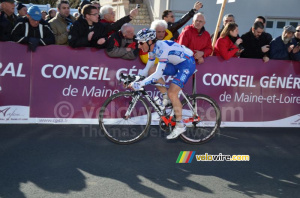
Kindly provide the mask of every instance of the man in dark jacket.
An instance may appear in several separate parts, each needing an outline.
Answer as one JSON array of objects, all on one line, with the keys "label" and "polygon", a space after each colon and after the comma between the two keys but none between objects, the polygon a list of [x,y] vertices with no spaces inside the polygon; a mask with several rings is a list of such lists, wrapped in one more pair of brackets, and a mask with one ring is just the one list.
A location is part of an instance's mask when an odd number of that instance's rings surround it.
[{"label": "man in dark jacket", "polygon": [[108,38],[107,36],[108,32],[111,32],[112,30],[117,31],[121,28],[122,25],[129,22],[133,16],[129,15],[122,18],[114,23],[109,24],[105,27],[103,24],[98,22],[98,12],[97,8],[89,4],[84,6],[82,10],[82,15],[75,21],[70,30],[68,38],[69,44],[72,48],[79,47],[89,47],[106,48],[106,42]]},{"label": "man in dark jacket", "polygon": [[[116,21],[115,15],[115,11],[114,11],[112,6],[108,5],[105,5],[100,8],[100,16],[101,18],[100,23],[106,28],[111,25],[115,23]],[[130,20],[132,20],[137,16],[138,12],[138,8],[137,8],[130,10],[130,16],[129,14]],[[121,27],[123,24],[116,30],[112,30],[107,33],[107,37],[114,33],[114,32],[119,31]]]},{"label": "man in dark jacket", "polygon": [[244,58],[250,58],[263,59],[264,62],[268,62],[269,60],[267,52],[269,51],[269,45],[271,41],[271,39],[264,31],[264,24],[258,21],[253,24],[253,25],[250,31],[242,36],[241,38],[243,41],[242,47],[243,45],[244,49],[245,50],[241,53],[241,57]]},{"label": "man in dark jacket", "polygon": [[284,60],[290,60],[291,58],[290,56],[294,46],[292,42],[291,41],[296,31],[294,27],[290,25],[288,25],[283,28],[283,32],[282,35],[272,40],[272,41],[270,44],[270,57],[271,59]]},{"label": "man in dark jacket", "polygon": [[31,51],[35,51],[38,45],[44,46],[47,45],[54,44],[55,42],[55,38],[52,31],[47,23],[43,20],[42,19],[42,15],[40,9],[36,6],[31,6],[28,10],[28,12],[27,17],[23,18],[20,22],[18,22],[12,31],[12,33],[11,37],[13,41],[24,44],[28,44],[29,46],[29,50]]},{"label": "man in dark jacket", "polygon": [[131,59],[131,60],[136,58],[138,54],[138,45],[135,39],[134,31],[134,27],[131,24],[127,23],[122,26],[120,31],[118,32],[113,33],[110,37],[108,41],[108,45],[106,50],[109,57],[117,57],[125,59]]},{"label": "man in dark jacket", "polygon": [[194,4],[194,8],[192,9],[187,13],[180,19],[176,22],[175,23],[175,18],[173,12],[170,10],[165,10],[162,15],[162,19],[166,21],[168,25],[168,29],[173,35],[173,39],[171,40],[177,40],[179,35],[178,29],[179,29],[185,24],[193,17],[195,13],[197,13],[199,9],[203,7],[202,3],[198,1]]},{"label": "man in dark jacket", "polygon": [[14,13],[15,6],[14,1],[14,0],[1,0],[1,8],[2,10],[0,16],[0,41],[9,41],[10,39],[11,32],[13,28],[16,23],[18,18]]},{"label": "man in dark jacket", "polygon": [[291,56],[292,58],[292,60],[300,61],[300,26],[299,24],[296,28],[296,33],[295,31],[294,38],[292,40],[293,45],[294,45]]}]

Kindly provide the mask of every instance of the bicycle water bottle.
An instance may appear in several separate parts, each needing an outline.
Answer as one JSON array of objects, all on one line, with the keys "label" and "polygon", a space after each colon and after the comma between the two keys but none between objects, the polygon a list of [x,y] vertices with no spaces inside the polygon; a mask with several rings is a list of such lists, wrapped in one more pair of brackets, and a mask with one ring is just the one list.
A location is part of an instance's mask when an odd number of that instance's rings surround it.
[{"label": "bicycle water bottle", "polygon": [[161,100],[158,96],[156,96],[153,98],[155,103],[156,103],[162,111],[164,109],[164,107]]}]

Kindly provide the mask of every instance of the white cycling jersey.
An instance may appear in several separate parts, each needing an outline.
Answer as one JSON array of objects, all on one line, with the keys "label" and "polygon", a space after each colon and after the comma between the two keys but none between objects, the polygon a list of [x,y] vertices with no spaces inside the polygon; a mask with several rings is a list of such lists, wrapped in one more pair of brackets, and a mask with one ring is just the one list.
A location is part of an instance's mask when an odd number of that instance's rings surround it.
[{"label": "white cycling jersey", "polygon": [[155,58],[158,58],[159,60],[156,71],[148,77],[138,83],[142,86],[152,83],[156,81],[160,78],[162,77],[164,69],[165,69],[167,63],[172,63],[170,64],[176,65],[186,60],[190,57],[193,56],[193,52],[189,49],[182,45],[170,40],[160,40],[156,42],[156,43],[153,51],[148,53],[148,57],[149,59],[147,63],[145,68],[140,72],[139,73],[140,75],[147,76],[149,69],[153,66],[155,62]]}]

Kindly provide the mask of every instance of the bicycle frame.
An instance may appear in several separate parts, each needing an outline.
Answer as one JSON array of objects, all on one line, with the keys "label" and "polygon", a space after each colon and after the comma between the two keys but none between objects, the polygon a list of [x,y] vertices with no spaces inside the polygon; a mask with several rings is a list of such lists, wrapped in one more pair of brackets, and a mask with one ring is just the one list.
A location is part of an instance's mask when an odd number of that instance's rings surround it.
[{"label": "bicycle frame", "polygon": [[[176,123],[175,121],[172,121],[173,116],[170,116],[168,119],[166,116],[163,110],[162,111],[159,107],[153,100],[146,91],[144,88],[143,90],[139,91],[135,91],[135,95],[129,106],[127,111],[125,114],[125,118],[127,119],[131,113],[133,108],[136,104],[139,98],[140,98],[142,94],[152,106],[157,113],[167,126],[170,124],[175,127]],[[183,96],[184,100],[185,98],[190,109],[191,110],[192,110],[194,115],[193,118],[188,118],[183,120],[184,123],[195,122],[199,122],[200,120],[200,118],[198,114],[197,113],[197,109],[196,105],[194,108],[193,106],[189,101],[188,99],[189,95],[184,94],[184,93],[181,89],[179,92],[179,95]],[[168,86],[167,85],[157,83],[152,85],[159,86],[168,88]]]}]

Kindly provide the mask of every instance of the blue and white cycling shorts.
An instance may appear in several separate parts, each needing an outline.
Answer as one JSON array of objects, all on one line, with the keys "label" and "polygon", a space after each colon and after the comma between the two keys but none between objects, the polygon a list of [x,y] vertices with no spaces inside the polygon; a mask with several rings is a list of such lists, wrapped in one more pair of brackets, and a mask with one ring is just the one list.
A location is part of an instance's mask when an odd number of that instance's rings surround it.
[{"label": "blue and white cycling shorts", "polygon": [[172,63],[167,63],[166,67],[163,73],[163,75],[175,76],[172,82],[173,83],[180,87],[182,89],[190,77],[194,72],[196,67],[194,57],[186,57],[188,58],[184,61],[176,65],[170,64]]}]

